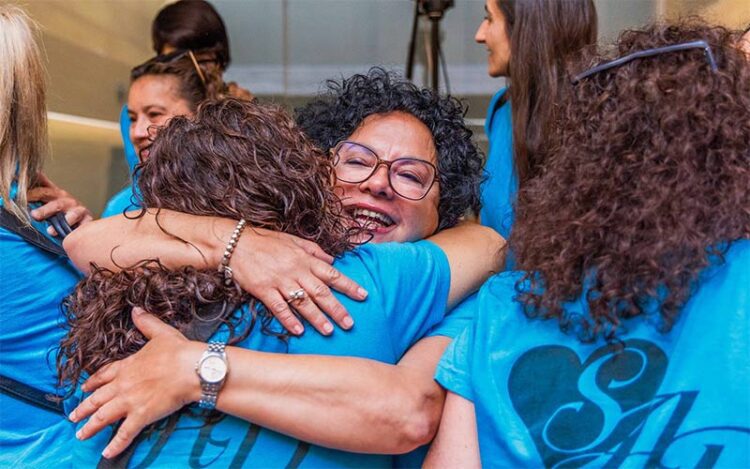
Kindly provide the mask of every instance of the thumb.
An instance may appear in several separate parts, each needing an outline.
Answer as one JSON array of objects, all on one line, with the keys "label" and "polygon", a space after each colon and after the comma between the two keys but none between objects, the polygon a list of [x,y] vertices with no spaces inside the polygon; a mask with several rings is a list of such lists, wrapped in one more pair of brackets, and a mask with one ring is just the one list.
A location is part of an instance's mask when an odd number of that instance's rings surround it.
[{"label": "thumb", "polygon": [[135,325],[139,331],[145,335],[147,339],[152,339],[158,335],[167,334],[177,330],[165,323],[155,316],[147,312],[143,309],[139,307],[134,307],[132,311],[132,318]]}]

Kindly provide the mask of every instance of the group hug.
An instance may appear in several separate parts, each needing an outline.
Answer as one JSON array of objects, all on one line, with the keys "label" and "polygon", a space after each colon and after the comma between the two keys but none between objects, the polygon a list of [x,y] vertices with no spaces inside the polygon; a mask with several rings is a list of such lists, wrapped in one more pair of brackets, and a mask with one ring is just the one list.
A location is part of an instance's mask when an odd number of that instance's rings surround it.
[{"label": "group hug", "polygon": [[597,44],[597,14],[592,0],[487,0],[475,40],[488,50],[488,73],[508,82],[492,99],[486,118],[487,156],[476,145],[461,100],[419,87],[383,67],[327,81],[322,92],[292,113],[222,78],[230,59],[226,30],[214,7],[202,0],[184,0],[165,6],[153,22],[154,57],[133,68],[121,122],[132,183],[110,200],[101,220],[42,173],[48,155],[46,86],[38,28],[19,6],[0,4],[0,392],[0,467],[676,467],[750,467],[750,34],[691,18],[623,31],[613,44]]}]

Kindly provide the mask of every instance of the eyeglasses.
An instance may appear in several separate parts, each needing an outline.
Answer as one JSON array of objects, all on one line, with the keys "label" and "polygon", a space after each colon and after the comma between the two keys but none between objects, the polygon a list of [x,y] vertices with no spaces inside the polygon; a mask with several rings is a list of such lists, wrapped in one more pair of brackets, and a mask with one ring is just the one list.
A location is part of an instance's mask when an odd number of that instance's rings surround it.
[{"label": "eyeglasses", "polygon": [[688,42],[638,51],[608,62],[603,63],[594,67],[575,76],[571,81],[574,85],[586,78],[603,71],[621,66],[635,59],[651,57],[661,54],[698,48],[703,49],[707,60],[712,72],[716,72],[718,69],[714,56],[710,47],[705,40],[699,40]]},{"label": "eyeglasses", "polygon": [[413,157],[404,157],[389,161],[381,159],[373,150],[361,144],[349,141],[342,141],[335,146],[333,150],[335,171],[338,180],[349,183],[362,183],[371,177],[382,164],[388,168],[388,179],[390,186],[397,195],[409,200],[421,200],[427,195],[437,179],[437,168],[429,162]]}]

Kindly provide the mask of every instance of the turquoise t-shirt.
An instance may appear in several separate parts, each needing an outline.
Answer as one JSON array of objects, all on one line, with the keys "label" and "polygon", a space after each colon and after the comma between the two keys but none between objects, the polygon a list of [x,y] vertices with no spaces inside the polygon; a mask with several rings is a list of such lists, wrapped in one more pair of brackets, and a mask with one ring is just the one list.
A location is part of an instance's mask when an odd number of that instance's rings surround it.
[{"label": "turquoise t-shirt", "polygon": [[[79,273],[70,262],[33,246],[14,233],[0,226],[0,306],[2,324],[0,328],[0,373],[4,375],[48,393],[56,393],[55,349],[62,337],[60,303],[80,279]],[[74,425],[59,415],[41,409],[0,393],[0,467],[56,467],[68,464],[70,460],[69,444],[74,438]],[[46,235],[46,223],[31,222],[34,227]]]},{"label": "turquoise t-shirt", "polygon": [[[673,328],[668,334],[658,333],[649,316],[625,320],[621,343],[581,343],[575,336],[560,332],[557,321],[528,320],[515,300],[517,273],[508,272],[494,277],[480,290],[475,323],[454,341],[439,365],[436,379],[447,389],[474,402],[482,462],[485,467],[589,466],[594,467],[750,467],[750,270],[750,240],[735,241],[726,255],[726,263],[707,268]],[[589,314],[586,302],[581,299],[564,305],[568,314]]]},{"label": "turquoise t-shirt", "polygon": [[490,103],[485,123],[485,132],[489,140],[489,151],[485,165],[486,178],[481,187],[481,194],[482,208],[480,212],[481,224],[492,228],[508,240],[514,217],[513,206],[518,188],[518,182],[513,163],[513,148],[511,110],[511,105],[509,101],[502,102],[502,98],[508,89],[504,88],[495,94]]},{"label": "turquoise t-shirt", "polygon": [[[337,294],[338,298],[354,318],[355,327],[347,333],[337,330],[329,338],[310,330],[301,337],[289,339],[288,354],[319,354],[362,357],[395,364],[410,346],[442,319],[446,304],[450,280],[449,266],[442,250],[426,240],[411,244],[381,244],[366,245],[337,259],[334,266],[369,292],[368,299],[360,303]],[[158,433],[137,446],[130,466],[177,467],[391,467],[392,456],[349,453],[314,446],[229,416],[212,425],[204,425],[201,419],[185,415],[179,420],[175,431],[163,445],[158,443]],[[74,450],[74,464],[86,467],[95,465],[110,436],[111,431],[104,431],[89,441],[76,443]],[[281,353],[288,351],[282,342],[255,329],[240,346],[250,349]],[[272,328],[279,330],[281,326],[274,321]],[[321,425],[330,425],[336,422],[321,422]]]},{"label": "turquoise t-shirt", "polygon": [[[137,185],[131,180],[130,184],[112,197],[107,203],[102,214],[102,218],[121,214],[127,211],[140,209],[140,207],[135,196],[137,192]],[[120,115],[120,128],[126,161],[132,178],[136,164],[140,161],[129,137],[130,120],[128,115],[127,106],[123,106]]]}]

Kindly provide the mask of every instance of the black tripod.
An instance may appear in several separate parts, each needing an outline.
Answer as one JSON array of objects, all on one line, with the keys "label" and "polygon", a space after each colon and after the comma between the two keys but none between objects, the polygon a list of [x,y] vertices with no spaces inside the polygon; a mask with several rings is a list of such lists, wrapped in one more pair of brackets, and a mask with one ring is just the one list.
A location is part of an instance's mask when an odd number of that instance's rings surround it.
[{"label": "black tripod", "polygon": [[439,60],[442,55],[440,45],[440,23],[446,10],[454,5],[454,0],[416,0],[411,36],[408,53],[406,69],[407,78],[411,81],[413,77],[414,59],[419,17],[425,15],[431,21],[431,42],[429,62],[430,62],[430,79],[433,90],[437,92],[439,87]]}]

